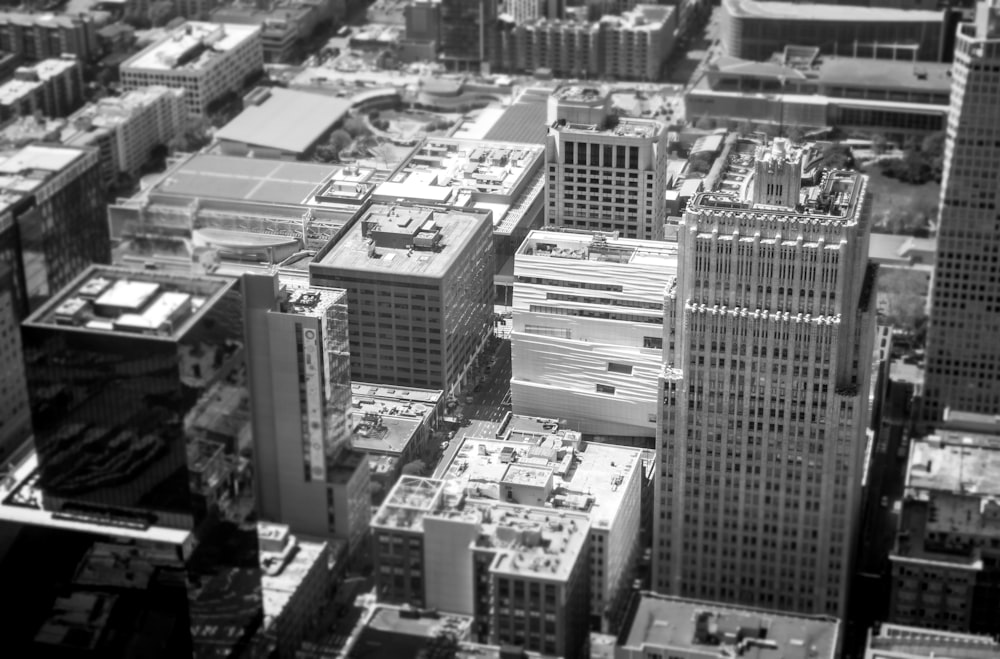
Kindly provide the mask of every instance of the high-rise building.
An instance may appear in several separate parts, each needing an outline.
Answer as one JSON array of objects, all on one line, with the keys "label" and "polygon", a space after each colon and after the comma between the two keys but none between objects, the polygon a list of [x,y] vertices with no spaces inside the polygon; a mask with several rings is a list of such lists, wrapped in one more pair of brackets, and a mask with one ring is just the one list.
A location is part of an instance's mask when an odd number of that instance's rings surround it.
[{"label": "high-rise building", "polygon": [[206,117],[214,104],[227,94],[240,92],[249,80],[263,71],[263,50],[260,26],[231,24],[227,25],[190,21],[171,30],[161,39],[122,63],[120,73],[123,89],[128,90],[157,85],[184,89],[187,111],[193,117]]},{"label": "high-rise building", "polygon": [[64,286],[84,268],[92,263],[107,263],[111,255],[101,182],[99,156],[95,149],[40,144],[26,147],[0,162],[0,264],[12,265],[15,306],[20,319],[50,295]]},{"label": "high-rise building", "polygon": [[441,58],[451,66],[461,69],[475,68],[481,64],[489,62],[493,50],[494,26],[496,22],[498,9],[498,0],[440,0],[440,41]]},{"label": "high-rise building", "polygon": [[663,298],[666,287],[677,275],[677,243],[619,238],[613,234],[577,232],[532,231],[516,254],[514,269],[511,400],[515,414],[564,418],[568,426],[596,440],[633,443],[653,449],[659,397],[656,383],[662,366]]},{"label": "high-rise building", "polygon": [[4,460],[30,433],[30,411],[24,379],[24,367],[19,324],[20,316],[16,308],[13,284],[12,268],[8,264],[0,263],[0,461]]},{"label": "high-rise building", "polygon": [[47,59],[30,66],[18,67],[12,78],[0,86],[0,121],[6,121],[15,117],[29,115],[42,115],[48,117],[63,117],[78,108],[84,101],[84,91],[83,68],[75,57],[68,56],[57,58]]},{"label": "high-rise building", "polygon": [[958,27],[952,78],[951,108],[946,131],[944,170],[940,200],[937,259],[932,283],[930,319],[927,338],[927,366],[923,406],[925,420],[939,420],[946,408],[993,415],[1000,414],[1000,344],[996,339],[1000,331],[1000,287],[997,283],[998,260],[1000,256],[1000,195],[995,182],[1000,173],[1000,127],[995,111],[1000,99],[1000,4],[994,0],[979,2],[975,21]]},{"label": "high-rise building", "polygon": [[549,130],[546,147],[549,182],[547,203],[545,209],[546,225],[601,231],[618,231],[623,237],[662,240],[666,216],[664,196],[667,156],[667,128],[657,120],[618,117],[611,112],[611,98],[607,88],[571,86],[556,91],[548,100],[548,120]]},{"label": "high-rise building", "polygon": [[247,349],[255,433],[258,508],[262,518],[287,524],[293,532],[347,540],[352,551],[366,534],[370,516],[368,460],[351,449],[348,411],[351,405],[350,361],[346,296],[343,290],[310,287],[305,281],[288,278],[280,281],[277,275],[245,274],[244,279],[246,302]]},{"label": "high-rise building", "polygon": [[[898,517],[896,543],[889,557],[892,572],[888,620],[894,623],[992,635],[1000,633],[1000,538],[1000,438],[995,426],[989,433],[937,428],[935,434],[911,442],[904,495]],[[995,421],[991,415],[982,421]]]},{"label": "high-rise building", "polygon": [[[45,593],[50,579],[134,594],[120,597],[126,618],[149,606],[152,618],[138,617],[135,652],[148,656],[233,656],[245,649],[261,624],[261,580],[254,512],[253,434],[243,336],[243,298],[238,280],[209,277],[192,277],[92,265],[22,323],[24,348],[37,466],[5,492],[3,518],[27,525],[18,541],[43,545],[47,575],[33,574],[37,587]],[[33,601],[21,615],[31,619],[39,602]],[[109,648],[102,656],[120,656]]]},{"label": "high-rise building", "polygon": [[618,16],[605,16],[601,18],[602,74],[619,79],[635,79],[654,82],[660,79],[661,69],[673,50],[675,31],[677,27],[678,7],[653,4],[640,4]]},{"label": "high-rise building", "polygon": [[31,13],[17,12],[1,12],[0,17],[0,51],[16,54],[24,62],[31,63],[48,58],[58,58],[65,54],[71,54],[86,62],[97,59],[100,55],[97,33],[103,22],[92,15],[82,14],[77,16],[48,12]]},{"label": "high-rise building", "polygon": [[320,251],[309,267],[311,284],[347,289],[348,295],[349,329],[353,380],[441,389],[450,394],[463,386],[473,361],[484,345],[492,330],[494,261],[491,211],[474,208],[450,209],[399,204],[372,204],[339,241]]},{"label": "high-rise building", "polygon": [[779,139],[765,146],[743,140],[732,143],[720,156],[727,165],[714,185],[717,191],[700,193],[689,204],[679,227],[678,281],[666,293],[662,419],[658,428],[659,492],[656,502],[653,587],[660,592],[807,613],[844,616],[860,508],[861,480],[866,441],[870,371],[875,331],[873,290],[877,267],[868,264],[869,196],[866,176],[844,171],[823,171],[813,150]]}]

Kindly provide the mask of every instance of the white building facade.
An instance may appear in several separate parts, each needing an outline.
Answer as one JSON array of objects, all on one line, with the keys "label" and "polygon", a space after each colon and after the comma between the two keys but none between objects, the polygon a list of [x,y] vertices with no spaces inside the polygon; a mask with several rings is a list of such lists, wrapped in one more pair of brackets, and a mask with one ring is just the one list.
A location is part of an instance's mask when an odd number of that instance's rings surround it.
[{"label": "white building facade", "polygon": [[120,69],[122,87],[127,90],[156,85],[184,89],[188,114],[201,118],[207,114],[211,104],[227,94],[240,92],[249,78],[263,70],[263,50],[260,26],[206,23],[190,21],[171,31],[163,38],[124,62]]},{"label": "white building facade", "polygon": [[515,414],[534,416],[552,416],[565,419],[571,428],[598,439],[632,439],[641,444],[655,436],[658,404],[657,382],[662,363],[663,300],[667,284],[677,276],[677,246],[673,243],[619,238],[613,235],[578,232],[532,231],[516,254],[514,267],[511,400]]}]

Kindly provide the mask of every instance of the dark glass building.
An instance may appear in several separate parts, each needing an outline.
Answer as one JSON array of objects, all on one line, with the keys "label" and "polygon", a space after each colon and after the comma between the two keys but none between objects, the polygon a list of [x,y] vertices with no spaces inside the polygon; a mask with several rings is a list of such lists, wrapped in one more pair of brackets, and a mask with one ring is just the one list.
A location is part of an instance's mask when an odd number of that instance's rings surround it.
[{"label": "dark glass building", "polygon": [[[116,597],[99,605],[110,612],[104,631],[91,639],[98,656],[242,656],[253,651],[251,640],[262,621],[261,580],[253,502],[253,440],[243,338],[241,286],[236,280],[92,266],[35,312],[21,326],[38,469],[27,482],[38,494],[3,502],[37,508],[55,535],[86,528],[94,539],[61,542],[62,552],[43,536],[38,542],[54,555],[47,569],[63,575],[55,584],[55,608],[92,603],[95,592]],[[52,611],[39,629],[39,618],[26,622],[21,656],[36,656],[53,643],[44,630],[53,624]]]}]

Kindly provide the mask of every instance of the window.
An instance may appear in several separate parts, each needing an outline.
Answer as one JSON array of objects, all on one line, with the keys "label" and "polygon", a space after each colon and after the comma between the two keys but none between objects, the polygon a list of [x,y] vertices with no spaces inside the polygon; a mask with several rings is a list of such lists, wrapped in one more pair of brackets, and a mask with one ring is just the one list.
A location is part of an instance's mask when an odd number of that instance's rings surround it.
[{"label": "window", "polygon": [[662,337],[658,337],[645,336],[643,339],[643,348],[649,348],[662,349],[663,345],[663,341]]},{"label": "window", "polygon": [[597,393],[601,393],[615,395],[615,387],[601,384],[597,384],[596,389]]},{"label": "window", "polygon": [[607,369],[609,372],[626,374],[627,375],[631,375],[633,369],[632,365],[628,365],[609,362]]}]

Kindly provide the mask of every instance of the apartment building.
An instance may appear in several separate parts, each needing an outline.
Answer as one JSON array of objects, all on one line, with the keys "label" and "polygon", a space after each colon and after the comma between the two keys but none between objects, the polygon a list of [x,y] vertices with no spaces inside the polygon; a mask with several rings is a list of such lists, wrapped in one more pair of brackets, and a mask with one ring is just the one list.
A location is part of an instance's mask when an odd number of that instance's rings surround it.
[{"label": "apartment building", "polygon": [[906,481],[895,546],[889,557],[892,569],[889,622],[962,632],[995,635],[1000,631],[996,613],[1000,605],[1000,508],[996,498],[1000,490],[1000,435],[938,428],[934,434],[911,442]]},{"label": "apartment building", "polygon": [[[145,643],[173,656],[232,653],[247,646],[261,624],[261,579],[256,527],[245,525],[254,516],[253,432],[243,344],[242,299],[238,280],[185,276],[92,265],[38,309],[22,325],[35,452],[15,465],[1,514],[4,520],[32,528],[2,568],[6,582],[29,580],[45,592],[55,592],[57,583],[71,591],[112,588],[133,593],[117,613],[139,625]],[[20,657],[38,655],[33,619],[40,609],[34,605],[16,613],[9,644]],[[44,559],[45,570],[32,565],[35,553]]]},{"label": "apartment building", "polygon": [[869,631],[865,650],[864,659],[877,659],[881,657],[888,659],[930,659],[941,656],[951,656],[958,654],[969,659],[990,659],[1000,653],[1000,644],[991,636],[964,634],[944,631],[937,629],[883,623],[877,627]]},{"label": "apartment building", "polygon": [[362,541],[370,518],[368,460],[351,449],[351,428],[348,417],[351,395],[347,300],[345,290],[311,287],[304,279],[280,278],[275,274],[245,274],[248,370],[256,433],[257,502],[263,518],[286,524],[294,533],[346,539],[352,552]]},{"label": "apartment building", "polygon": [[48,12],[42,13],[28,13],[4,11],[0,13],[0,51],[16,54],[21,61],[29,64],[51,58],[59,58],[66,54],[74,56],[85,63],[98,59],[100,55],[97,32],[103,26],[103,20],[89,14],[73,16]]},{"label": "apartment building", "polygon": [[329,565],[333,557],[330,543],[324,540],[298,536],[292,533],[287,525],[258,521],[257,529],[263,575],[262,580],[263,610],[264,620],[261,631],[268,641],[269,649],[278,656],[294,656],[308,634],[318,626],[319,620],[317,613],[327,605],[331,576]]},{"label": "apartment building", "polygon": [[264,62],[269,63],[292,62],[296,57],[304,39],[308,38],[319,21],[319,10],[317,6],[308,4],[301,4],[293,0],[285,0],[263,6],[235,4],[218,7],[211,12],[211,23],[251,25],[260,27]]},{"label": "apartment building", "polygon": [[673,49],[674,34],[677,27],[678,8],[674,6],[640,4],[618,16],[603,16],[600,21],[600,35],[603,54],[601,58],[603,75],[623,80],[635,79],[654,82],[659,80],[662,68]]},{"label": "apartment building", "polygon": [[475,619],[474,639],[492,644],[515,645],[549,655],[576,656],[587,634],[589,520],[585,514],[564,511],[557,513],[521,505],[478,501],[464,496],[461,485],[440,480],[403,476],[372,519],[373,547],[378,598],[391,602],[405,602],[460,614],[471,612]]},{"label": "apartment building", "polygon": [[721,0],[720,40],[723,52],[731,56],[762,61],[789,45],[821,47],[823,54],[880,59],[939,62],[947,60],[950,54],[944,51],[948,40],[946,11],[941,9],[906,9],[891,7],[853,6],[848,10],[835,4],[808,4],[769,0]]},{"label": "apartment building", "polygon": [[813,657],[817,659],[834,659],[840,655],[841,625],[839,620],[826,616],[790,615],[767,609],[727,606],[720,603],[642,593],[634,602],[625,632],[620,636],[613,649],[613,659],[646,659],[651,656],[676,657],[680,659],[712,659],[721,655],[749,655],[767,659],[782,657]]},{"label": "apartment building", "polygon": [[653,447],[659,399],[657,382],[661,370],[664,312],[663,299],[667,286],[677,278],[677,243],[621,238],[614,233],[532,231],[516,254],[514,268],[511,400],[515,414],[548,415],[568,420],[569,426],[594,439]]},{"label": "apartment building", "polygon": [[539,69],[547,69],[558,76],[587,78],[598,76],[604,68],[601,59],[601,28],[599,23],[551,17],[516,25],[511,32],[510,65],[516,71],[534,72]]},{"label": "apartment building", "polygon": [[347,289],[352,379],[362,381],[440,389],[451,394],[464,386],[470,366],[491,333],[493,314],[493,257],[491,211],[472,208],[459,210],[403,204],[373,203],[337,242],[322,250],[309,266],[311,284]]},{"label": "apartment building", "polygon": [[158,85],[186,90],[184,97],[189,116],[205,117],[219,100],[228,94],[238,94],[248,82],[263,70],[263,53],[260,27],[251,25],[219,24],[189,21],[171,31],[163,38],[122,63],[119,71],[123,89],[128,90]]},{"label": "apartment building", "polygon": [[658,592],[796,612],[844,616],[860,509],[861,482],[868,426],[871,361],[875,331],[873,288],[878,267],[868,264],[869,192],[863,174],[821,170],[810,147],[795,147],[780,138],[769,145],[732,141],[720,156],[725,166],[711,191],[698,193],[687,207],[678,230],[678,278],[666,293],[662,419],[658,423],[659,492],[655,518],[654,587]]},{"label": "apartment building", "polygon": [[548,198],[545,210],[546,227],[556,226],[597,231],[618,231],[622,237],[662,241],[666,216],[664,194],[667,158],[667,130],[660,121],[618,117],[611,112],[610,91],[605,88],[569,86],[555,91],[548,101],[548,135],[546,141],[546,162],[548,170]]},{"label": "apartment building", "polygon": [[501,438],[463,438],[457,449],[436,469],[435,476],[444,480],[450,489],[461,486],[464,496],[472,500],[513,503],[529,506],[555,515],[556,510],[577,511],[589,517],[589,628],[612,633],[617,630],[630,596],[635,566],[642,549],[640,545],[642,470],[642,450],[583,441],[579,432],[562,428],[555,420],[516,416]]},{"label": "apartment building", "polygon": [[0,121],[7,121],[17,117],[28,115],[41,115],[47,117],[63,117],[77,109],[84,101],[84,85],[82,67],[76,57],[68,56],[52,59],[47,59],[29,66],[22,66],[17,68],[12,79],[0,85]]},{"label": "apartment building", "polygon": [[1000,131],[994,112],[1000,100],[1000,26],[1000,4],[982,1],[977,5],[975,22],[959,25],[952,76],[951,102],[947,125],[936,264],[931,289],[930,317],[927,339],[927,365],[923,404],[924,419],[933,422],[940,418],[946,408],[990,415],[1000,414],[1000,350],[995,339],[1000,319],[1000,298],[997,293],[996,278],[997,260],[1000,256],[1000,231],[996,225],[1000,196],[992,182],[1000,175]]},{"label": "apartment building", "polygon": [[136,178],[141,169],[150,159],[155,147],[167,145],[184,130],[187,120],[187,110],[184,103],[184,90],[158,86],[131,90],[119,97],[106,97],[87,105],[69,117],[67,126],[62,132],[60,142],[72,146],[95,146],[100,154],[103,178],[106,185],[113,185],[121,172]]}]

